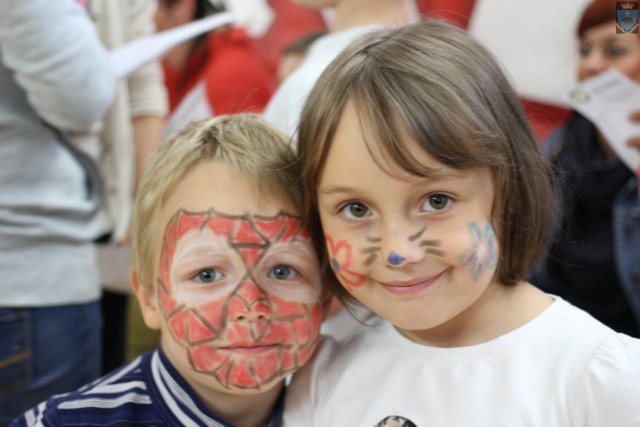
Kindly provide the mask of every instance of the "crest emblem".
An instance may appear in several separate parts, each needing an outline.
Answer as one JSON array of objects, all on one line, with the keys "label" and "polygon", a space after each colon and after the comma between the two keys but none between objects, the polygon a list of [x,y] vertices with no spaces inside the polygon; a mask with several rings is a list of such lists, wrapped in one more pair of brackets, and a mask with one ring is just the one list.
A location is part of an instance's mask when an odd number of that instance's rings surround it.
[{"label": "crest emblem", "polygon": [[627,1],[625,2],[616,2],[616,33],[625,34],[638,34],[638,1]]}]

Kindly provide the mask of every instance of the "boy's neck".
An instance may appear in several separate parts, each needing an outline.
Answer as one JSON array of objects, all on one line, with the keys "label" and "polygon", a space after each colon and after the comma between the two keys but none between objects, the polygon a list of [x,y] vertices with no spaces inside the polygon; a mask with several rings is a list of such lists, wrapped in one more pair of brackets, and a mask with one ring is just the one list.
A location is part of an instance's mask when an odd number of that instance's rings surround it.
[{"label": "boy's neck", "polygon": [[217,393],[214,397],[211,393],[210,389],[203,394],[194,386],[196,392],[202,400],[216,415],[224,420],[228,423],[238,427],[263,427],[268,426],[273,414],[276,403],[284,385],[284,381],[278,386],[276,386],[269,390],[252,395],[236,395]]},{"label": "boy's neck", "polygon": [[333,21],[331,25],[330,31],[335,32],[357,27],[373,25],[396,26],[405,25],[418,22],[420,18],[415,0],[344,0],[335,7],[334,12]]}]

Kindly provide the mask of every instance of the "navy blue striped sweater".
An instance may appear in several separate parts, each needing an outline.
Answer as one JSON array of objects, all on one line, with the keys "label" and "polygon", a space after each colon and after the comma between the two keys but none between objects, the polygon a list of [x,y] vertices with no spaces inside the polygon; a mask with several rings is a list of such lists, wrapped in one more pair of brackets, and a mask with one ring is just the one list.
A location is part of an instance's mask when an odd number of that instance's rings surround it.
[{"label": "navy blue striped sweater", "polygon": [[[232,427],[212,413],[197,397],[195,393],[179,374],[160,350],[144,354],[130,363],[107,375],[71,393],[55,396],[27,412],[13,422],[10,427],[55,426],[181,426],[197,426]],[[284,396],[284,391],[280,396],[269,426],[275,427],[281,424]]]}]

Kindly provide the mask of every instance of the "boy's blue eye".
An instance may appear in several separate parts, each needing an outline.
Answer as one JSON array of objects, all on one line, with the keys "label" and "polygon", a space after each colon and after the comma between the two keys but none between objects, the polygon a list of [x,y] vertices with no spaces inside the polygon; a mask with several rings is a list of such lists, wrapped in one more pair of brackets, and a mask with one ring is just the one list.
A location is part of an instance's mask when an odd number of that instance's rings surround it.
[{"label": "boy's blue eye", "polygon": [[422,208],[426,211],[440,211],[448,207],[452,201],[451,197],[444,194],[434,194],[427,197],[423,204]]},{"label": "boy's blue eye", "polygon": [[289,266],[285,265],[278,265],[271,270],[270,276],[275,279],[280,280],[285,280],[290,279],[296,275],[296,270]]},{"label": "boy's blue eye", "polygon": [[352,219],[362,218],[367,216],[369,212],[369,208],[365,204],[358,202],[351,202],[343,206],[341,210],[347,218]]},{"label": "boy's blue eye", "polygon": [[206,269],[199,272],[195,277],[199,281],[203,283],[212,283],[222,279],[223,277],[222,273],[215,269]]}]

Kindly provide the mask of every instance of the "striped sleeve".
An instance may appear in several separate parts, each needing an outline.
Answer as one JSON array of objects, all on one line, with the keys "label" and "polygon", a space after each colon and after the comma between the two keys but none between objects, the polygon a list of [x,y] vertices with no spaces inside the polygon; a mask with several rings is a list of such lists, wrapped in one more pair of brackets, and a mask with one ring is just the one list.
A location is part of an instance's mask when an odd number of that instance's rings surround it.
[{"label": "striped sleeve", "polygon": [[78,390],[64,395],[55,396],[27,412],[13,423],[10,427],[37,427],[67,425],[93,425],[98,426],[130,424],[140,426],[144,425],[161,424],[149,396],[146,383],[142,380],[141,365],[145,356],[141,356],[129,364],[118,370],[89,384]]}]

